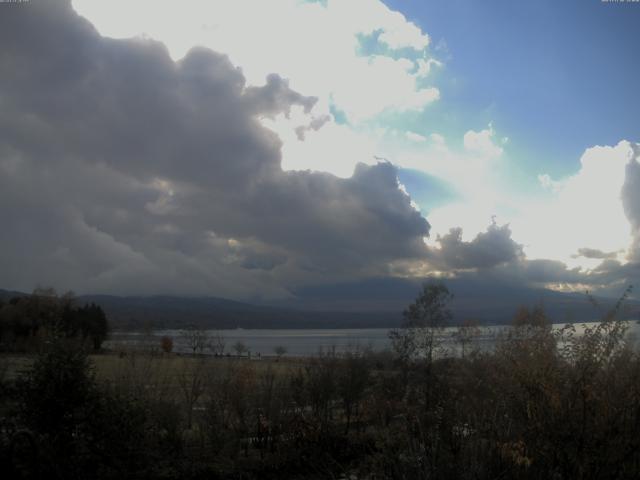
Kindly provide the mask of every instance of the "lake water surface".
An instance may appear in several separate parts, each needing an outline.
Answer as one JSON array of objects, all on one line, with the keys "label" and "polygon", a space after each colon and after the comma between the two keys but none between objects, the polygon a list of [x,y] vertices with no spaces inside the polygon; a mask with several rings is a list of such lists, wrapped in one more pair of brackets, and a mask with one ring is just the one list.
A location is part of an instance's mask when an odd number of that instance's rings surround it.
[{"label": "lake water surface", "polygon": [[[205,331],[208,342],[214,343],[218,335],[224,339],[225,353],[234,353],[233,346],[240,341],[251,353],[253,357],[274,355],[275,348],[281,346],[286,348],[286,356],[308,356],[333,350],[340,353],[357,348],[361,349],[369,348],[375,351],[390,350],[389,329],[373,328],[369,329],[256,329],[210,330]],[[104,346],[114,349],[130,346],[159,347],[161,337],[166,336],[172,337],[174,344],[174,353],[190,353],[188,334],[183,330],[159,330],[152,333],[130,332],[114,332]],[[494,347],[497,336],[508,327],[500,326],[482,326],[473,340],[473,348],[488,350]],[[457,327],[445,328],[441,336],[443,346],[449,354],[456,355],[460,354],[460,345],[454,338]],[[635,321],[630,321],[627,335],[634,341],[640,337],[640,325]],[[576,334],[580,335],[587,326],[596,326],[595,322],[584,324],[575,324]],[[560,329],[565,324],[555,324],[554,329]],[[205,348],[204,353],[212,352]]]}]

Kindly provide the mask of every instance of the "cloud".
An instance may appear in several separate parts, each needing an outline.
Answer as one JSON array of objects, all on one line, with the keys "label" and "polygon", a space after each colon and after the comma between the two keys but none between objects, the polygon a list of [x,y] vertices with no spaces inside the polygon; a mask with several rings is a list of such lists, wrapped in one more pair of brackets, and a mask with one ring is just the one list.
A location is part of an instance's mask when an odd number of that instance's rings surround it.
[{"label": "cloud", "polygon": [[262,123],[278,134],[282,142],[282,165],[285,170],[312,170],[328,172],[347,179],[358,163],[373,163],[378,134],[368,128],[387,116],[416,115],[440,98],[439,89],[430,83],[430,70],[444,65],[430,53],[429,36],[401,14],[390,9],[381,0],[362,0],[315,2],[292,0],[275,0],[263,3],[249,0],[158,2],[154,0],[137,0],[133,5],[127,0],[111,0],[107,3],[97,0],[73,0],[74,7],[93,22],[102,34],[117,38],[144,37],[164,41],[174,61],[179,60],[194,46],[206,46],[227,54],[233,63],[240,66],[248,86],[262,85],[265,77],[275,72],[295,91],[307,93],[317,99],[311,111],[311,121],[297,105],[282,114],[263,116]]},{"label": "cloud", "polygon": [[554,180],[547,174],[539,174],[537,178],[541,186],[545,189],[547,189],[555,193],[559,192],[563,186],[563,182]]},{"label": "cloud", "polygon": [[600,260],[609,259],[615,259],[617,256],[617,252],[604,252],[600,250],[596,249],[588,248],[580,248],[575,256],[576,257],[582,257],[594,259],[602,259]]},{"label": "cloud", "polygon": [[304,141],[306,132],[311,131],[318,131],[323,125],[331,120],[331,115],[322,115],[317,117],[313,117],[310,122],[306,125],[301,125],[295,128],[294,130],[297,137],[299,141]]},{"label": "cloud", "polygon": [[[502,147],[496,144],[494,140],[495,132],[491,124],[490,124],[488,128],[478,132],[473,130],[466,132],[463,138],[463,143],[466,150],[471,153],[478,155],[483,158],[496,158],[502,155],[503,151]],[[503,143],[507,140],[503,139]]]},{"label": "cloud", "polygon": [[640,146],[637,144],[631,144],[632,151],[629,155],[629,160],[625,168],[625,179],[621,192],[622,202],[625,214],[630,223],[633,242],[629,250],[629,259],[636,261],[640,261],[640,164],[639,160],[640,156]]},{"label": "cloud", "polygon": [[411,131],[407,131],[405,134],[406,138],[413,142],[426,142],[427,138],[422,135],[419,134]]},{"label": "cloud", "polygon": [[438,248],[432,248],[430,256],[430,260],[441,270],[474,269],[485,269],[494,267],[502,264],[514,262],[524,257],[521,246],[511,239],[511,232],[508,225],[499,226],[494,221],[485,232],[481,232],[472,240],[468,242],[462,241],[462,228],[453,228],[445,235],[437,237]]},{"label": "cloud", "polygon": [[379,41],[386,44],[392,49],[411,48],[419,51],[427,48],[430,42],[429,36],[423,33],[415,24],[406,21],[403,15],[397,12],[391,12],[387,8],[388,12],[384,12],[384,16],[382,32],[379,37]]},{"label": "cloud", "polygon": [[252,112],[265,116],[272,117],[282,113],[288,116],[293,105],[299,105],[303,107],[305,113],[309,113],[317,101],[316,97],[306,97],[290,89],[288,80],[282,78],[276,74],[271,74],[267,76],[266,86],[260,87],[250,87],[245,90],[243,97]]},{"label": "cloud", "polygon": [[[487,221],[496,214],[502,220],[511,221],[513,197],[509,190],[512,182],[503,172],[511,160],[505,153],[504,140],[491,125],[480,131],[469,130],[462,138],[448,137],[436,132],[425,132],[426,141],[408,141],[406,131],[393,135],[398,130],[389,130],[377,136],[376,154],[389,159],[402,168],[421,171],[438,179],[455,194],[446,202],[421,206],[428,214],[428,218],[436,235],[446,235],[451,228],[462,227],[464,240],[470,240],[476,235],[486,229]],[[409,189],[410,193],[417,198],[421,193]]]},{"label": "cloud", "polygon": [[[440,96],[436,88],[422,85],[427,69],[434,64],[428,52],[429,36],[398,12],[391,10],[379,0],[363,0],[315,2],[301,2],[297,0],[277,0],[266,2],[239,0],[208,2],[189,0],[159,4],[153,0],[138,0],[134,6],[127,0],[112,0],[108,3],[92,0],[74,0],[75,8],[94,22],[102,34],[119,38],[145,35],[165,42],[173,59],[181,59],[193,45],[205,46],[227,53],[235,64],[242,65],[244,75],[249,85],[260,84],[269,73],[276,72],[292,81],[292,87],[300,91],[311,92],[318,97],[317,114],[328,114],[330,106],[343,112],[351,122],[364,122],[384,111],[421,110]],[[381,48],[375,53],[363,52],[362,41],[373,38]]]},{"label": "cloud", "polygon": [[420,59],[417,60],[418,69],[416,73],[418,77],[428,77],[435,66],[436,67],[442,67],[444,63],[433,58],[426,59],[428,60]]},{"label": "cloud", "polygon": [[[578,174],[558,181],[546,175],[546,200],[533,205],[514,202],[496,187],[493,167],[506,159],[504,143],[492,128],[467,132],[456,149],[437,133],[387,129],[368,121],[380,112],[420,109],[439,96],[436,89],[416,87],[422,64],[405,51],[428,45],[412,28],[400,33],[407,21],[381,8],[358,19],[356,6],[381,5],[377,2],[329,2],[327,6],[281,3],[273,9],[294,8],[301,16],[289,27],[308,43],[297,53],[267,37],[259,15],[246,15],[246,5],[230,9],[239,22],[209,16],[204,43],[217,40],[245,62],[240,69],[224,54],[199,46],[172,58],[168,53],[178,47],[142,37],[124,40],[102,37],[65,2],[29,2],[0,17],[0,69],[0,219],[5,233],[0,239],[0,284],[28,290],[39,282],[84,291],[123,293],[203,293],[238,298],[289,297],[298,287],[395,275],[407,277],[439,274],[460,278],[473,274],[493,281],[570,290],[589,286],[617,293],[620,285],[639,279],[637,258],[640,218],[637,194],[640,174],[635,146],[625,141],[614,147],[596,147],[584,153]],[[375,158],[390,157],[395,164],[431,173],[450,188],[457,202],[429,212],[429,222],[421,216],[398,181],[396,166]],[[360,34],[372,35],[389,47],[401,49],[392,56],[358,54]],[[245,19],[265,44],[240,41],[231,30]],[[509,225],[484,227],[497,206],[507,204],[512,210]],[[607,254],[627,247],[635,239],[626,263]],[[571,263],[594,261],[590,271]],[[335,38],[326,38],[327,25],[335,25]],[[317,53],[336,54],[330,65]],[[432,232],[439,233],[428,247],[423,240]],[[350,122],[335,120],[341,107]],[[293,66],[290,72],[279,71],[278,65]],[[271,8],[255,2],[255,9]]]},{"label": "cloud", "polygon": [[[29,290],[39,282],[76,290],[124,293],[202,293],[245,298],[256,296],[287,297],[290,285],[386,273],[391,261],[423,257],[427,252],[422,238],[429,234],[430,224],[412,207],[409,196],[399,188],[395,166],[385,163],[358,166],[348,179],[309,171],[282,171],[280,137],[262,125],[263,119],[311,111],[317,99],[297,93],[282,76],[268,75],[264,84],[248,85],[242,71],[225,56],[206,48],[194,48],[177,63],[170,58],[164,44],[145,38],[118,40],[101,37],[87,21],[77,16],[66,1],[31,2],[9,10],[0,19],[1,63],[0,104],[0,218],[6,233],[0,240],[1,284]],[[307,115],[311,132],[318,117]]]},{"label": "cloud", "polygon": [[574,256],[579,249],[586,248],[608,252],[626,251],[631,243],[629,220],[625,215],[621,193],[627,175],[626,170],[633,151],[631,143],[623,141],[614,146],[598,146],[587,149],[580,159],[580,168],[576,173],[566,178],[555,180],[547,176],[549,188],[542,195],[517,205],[518,214],[510,220],[515,238],[525,239],[525,250],[529,258],[550,259],[561,261],[572,267],[594,268],[598,263],[598,259]]}]

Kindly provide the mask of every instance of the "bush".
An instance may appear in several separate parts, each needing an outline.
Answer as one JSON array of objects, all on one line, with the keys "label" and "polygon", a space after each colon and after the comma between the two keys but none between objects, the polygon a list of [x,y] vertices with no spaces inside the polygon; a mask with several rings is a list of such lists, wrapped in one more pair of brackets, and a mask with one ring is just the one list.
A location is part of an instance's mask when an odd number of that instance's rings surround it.
[{"label": "bush", "polygon": [[160,341],[160,346],[162,351],[167,354],[171,353],[173,349],[173,340],[171,337],[167,336],[163,336]]}]

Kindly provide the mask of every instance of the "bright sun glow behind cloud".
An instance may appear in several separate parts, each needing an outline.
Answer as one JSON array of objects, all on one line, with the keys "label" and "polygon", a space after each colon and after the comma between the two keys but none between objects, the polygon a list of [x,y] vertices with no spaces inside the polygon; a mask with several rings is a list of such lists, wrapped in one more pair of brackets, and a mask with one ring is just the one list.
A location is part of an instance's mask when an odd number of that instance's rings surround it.
[{"label": "bright sun glow behind cloud", "polygon": [[523,215],[512,220],[513,233],[526,241],[526,252],[530,258],[546,258],[564,261],[570,266],[595,267],[599,261],[580,257],[574,258],[580,248],[593,248],[608,253],[617,253],[620,260],[624,260],[626,250],[631,242],[631,229],[622,207],[621,191],[625,176],[625,168],[634,152],[628,142],[620,142],[616,147],[594,147],[586,151],[581,159],[581,169],[574,175],[564,180],[543,184],[550,190],[548,198],[544,201],[530,202],[522,206]]},{"label": "bright sun glow behind cloud", "polygon": [[[303,93],[318,96],[320,100],[319,108],[326,110],[333,100],[352,120],[361,121],[387,109],[402,110],[419,109],[439,98],[437,88],[416,86],[416,80],[423,76],[429,37],[398,13],[391,11],[379,1],[353,0],[348,2],[304,3],[297,0],[211,2],[192,0],[169,2],[117,0],[98,2],[90,0],[75,0],[73,4],[77,11],[91,20],[102,34],[119,38],[144,35],[163,41],[174,59],[180,59],[194,45],[208,46],[229,55],[232,61],[241,67],[249,84],[263,84],[266,75],[275,72],[291,80],[291,87]],[[360,36],[379,34],[377,41],[392,50],[405,49],[415,50],[415,57],[378,55],[360,56]]]}]

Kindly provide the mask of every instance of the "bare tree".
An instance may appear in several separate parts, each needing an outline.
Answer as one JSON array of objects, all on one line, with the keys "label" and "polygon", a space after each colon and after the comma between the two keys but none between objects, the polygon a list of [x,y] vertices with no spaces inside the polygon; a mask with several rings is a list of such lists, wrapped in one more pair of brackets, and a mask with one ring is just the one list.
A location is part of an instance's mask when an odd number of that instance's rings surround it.
[{"label": "bare tree", "polygon": [[242,341],[238,340],[233,346],[233,350],[235,351],[237,356],[240,357],[246,352],[248,351],[247,347],[246,346]]},{"label": "bare tree", "polygon": [[220,356],[224,355],[225,348],[226,346],[226,342],[224,337],[219,331],[211,336],[208,346],[211,352],[215,356]]},{"label": "bare tree", "polygon": [[205,393],[205,376],[204,363],[205,361],[203,357],[194,359],[184,358],[182,367],[178,376],[178,380],[185,404],[187,423],[187,428],[191,430],[193,418],[193,412],[200,398]]},{"label": "bare tree", "polygon": [[182,335],[189,349],[193,355],[202,354],[209,345],[209,335],[205,330],[193,327],[182,331]]}]

